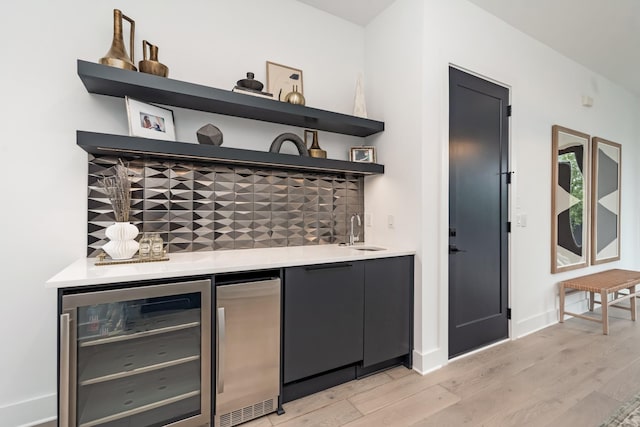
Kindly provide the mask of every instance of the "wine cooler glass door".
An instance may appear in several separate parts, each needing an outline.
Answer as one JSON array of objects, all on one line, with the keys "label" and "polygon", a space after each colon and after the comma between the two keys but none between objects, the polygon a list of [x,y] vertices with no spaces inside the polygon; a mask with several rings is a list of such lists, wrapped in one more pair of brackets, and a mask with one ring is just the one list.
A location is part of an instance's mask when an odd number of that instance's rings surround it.
[{"label": "wine cooler glass door", "polygon": [[68,295],[63,297],[63,316],[69,315],[69,332],[67,340],[71,349],[68,360],[61,356],[61,383],[65,362],[68,369],[69,425],[81,427],[103,426],[108,427],[173,425],[178,426],[201,426],[210,421],[210,280],[204,280]]}]

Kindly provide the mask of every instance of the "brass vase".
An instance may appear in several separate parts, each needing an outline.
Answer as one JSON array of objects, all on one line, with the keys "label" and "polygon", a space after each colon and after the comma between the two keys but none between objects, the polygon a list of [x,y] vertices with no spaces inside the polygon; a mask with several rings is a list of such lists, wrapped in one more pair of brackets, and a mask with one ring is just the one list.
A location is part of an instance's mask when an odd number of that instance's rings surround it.
[{"label": "brass vase", "polygon": [[302,93],[298,92],[298,86],[293,84],[293,88],[292,92],[288,93],[285,97],[284,101],[292,104],[301,105],[305,105],[305,99]]},{"label": "brass vase", "polygon": [[[147,40],[143,40],[143,59],[139,63],[139,68],[140,72],[157,75],[157,76],[166,77],[168,76],[168,67],[158,61],[158,54],[159,48],[155,45],[150,44]],[[147,59],[147,51],[149,51],[149,59]]]},{"label": "brass vase", "polygon": [[312,140],[312,144],[308,150],[309,156],[317,158],[327,158],[327,152],[321,149],[318,142],[318,130],[305,130],[304,132],[305,142],[305,146],[308,145],[308,137],[307,139],[308,134],[312,134],[313,136]]},{"label": "brass vase", "polygon": [[[101,64],[134,71],[137,71],[133,61],[134,53],[135,21],[122,14],[120,10],[114,8],[114,28],[113,39],[111,47],[105,56],[99,60]],[[127,20],[130,24],[130,42],[131,58],[127,53],[124,44],[122,27],[123,19]]]}]

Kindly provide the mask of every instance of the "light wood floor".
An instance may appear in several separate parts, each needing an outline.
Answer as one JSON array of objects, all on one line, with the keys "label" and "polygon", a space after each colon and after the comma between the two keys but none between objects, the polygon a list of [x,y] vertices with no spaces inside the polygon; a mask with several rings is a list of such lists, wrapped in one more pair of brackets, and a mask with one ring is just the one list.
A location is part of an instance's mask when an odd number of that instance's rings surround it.
[{"label": "light wood floor", "polygon": [[623,403],[640,392],[640,322],[630,322],[628,312],[611,309],[610,335],[603,336],[601,324],[579,319],[571,319],[515,341],[508,342],[451,362],[446,367],[425,376],[401,367],[338,386],[284,405],[286,413],[280,417],[275,414],[247,423],[242,427],[328,427],[339,426],[358,427],[399,426],[403,427],[494,426],[548,426],[577,427],[598,426]]},{"label": "light wood floor", "polygon": [[338,386],[284,405],[286,415],[273,415],[248,423],[244,427],[346,426],[350,427],[405,426],[417,427],[476,426],[600,426],[621,404],[640,392],[640,322],[630,322],[628,312],[614,309],[611,314],[610,335],[603,336],[601,324],[579,319],[571,319],[515,341],[508,342],[451,362],[446,367],[425,376],[401,367]]}]

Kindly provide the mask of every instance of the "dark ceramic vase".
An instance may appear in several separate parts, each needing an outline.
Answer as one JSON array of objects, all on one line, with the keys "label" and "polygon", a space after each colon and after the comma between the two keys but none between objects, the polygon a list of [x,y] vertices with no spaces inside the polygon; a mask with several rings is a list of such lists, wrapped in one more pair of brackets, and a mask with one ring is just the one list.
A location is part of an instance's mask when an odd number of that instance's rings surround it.
[{"label": "dark ceramic vase", "polygon": [[248,78],[237,81],[237,86],[259,91],[263,90],[264,84],[254,79],[254,73],[250,72],[247,72],[247,77]]}]

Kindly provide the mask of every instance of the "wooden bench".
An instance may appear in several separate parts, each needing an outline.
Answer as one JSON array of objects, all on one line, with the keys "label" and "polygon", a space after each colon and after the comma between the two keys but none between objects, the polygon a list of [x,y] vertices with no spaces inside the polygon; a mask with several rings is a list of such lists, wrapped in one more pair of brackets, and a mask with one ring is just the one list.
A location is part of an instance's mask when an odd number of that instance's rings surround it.
[{"label": "wooden bench", "polygon": [[[640,296],[640,292],[636,292],[636,285],[640,283],[640,272],[636,271],[617,269],[613,269],[578,277],[560,282],[560,323],[563,323],[565,314],[585,319],[603,323],[603,334],[608,335],[608,307],[611,306],[631,311],[631,320],[636,321],[636,296]],[[593,312],[595,303],[601,304],[602,310],[602,315],[601,319],[591,316],[569,312],[565,310],[565,297],[566,289],[570,289],[589,292],[589,310]],[[629,306],[623,306],[617,304],[620,302],[627,299],[631,300]],[[594,301],[595,292],[600,294],[600,301]],[[609,295],[613,295],[613,299],[609,301]],[[621,293],[626,289],[628,293]]]}]

